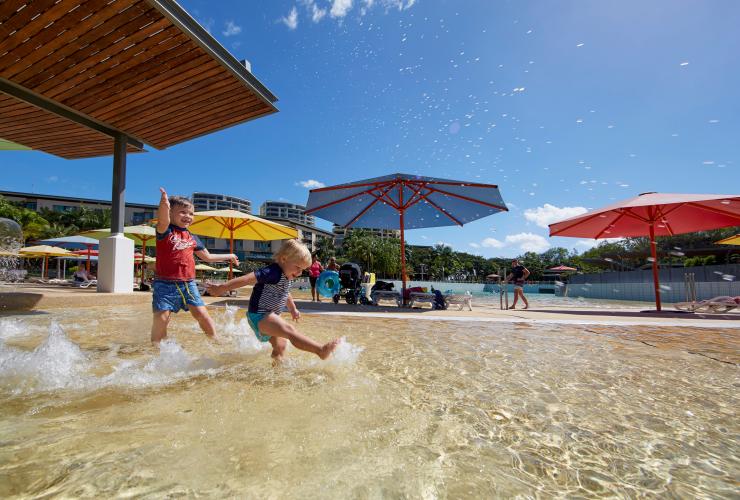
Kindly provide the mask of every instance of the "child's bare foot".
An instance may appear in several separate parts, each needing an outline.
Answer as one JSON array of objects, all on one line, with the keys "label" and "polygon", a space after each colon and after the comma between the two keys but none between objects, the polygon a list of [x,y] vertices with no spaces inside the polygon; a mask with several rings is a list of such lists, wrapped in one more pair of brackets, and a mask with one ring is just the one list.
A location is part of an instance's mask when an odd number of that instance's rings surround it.
[{"label": "child's bare foot", "polygon": [[317,354],[322,360],[326,360],[336,348],[342,341],[342,338],[337,338],[323,345],[320,350]]},{"label": "child's bare foot", "polygon": [[214,344],[219,345],[223,345],[227,342],[226,341],[222,336],[218,335],[211,335],[213,336],[206,335],[207,339]]}]

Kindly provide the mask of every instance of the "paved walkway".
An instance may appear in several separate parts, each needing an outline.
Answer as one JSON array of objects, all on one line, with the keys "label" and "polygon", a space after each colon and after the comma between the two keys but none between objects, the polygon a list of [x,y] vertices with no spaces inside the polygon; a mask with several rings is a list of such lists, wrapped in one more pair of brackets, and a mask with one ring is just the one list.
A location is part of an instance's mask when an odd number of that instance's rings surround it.
[{"label": "paved walkway", "polygon": [[[496,322],[515,323],[603,324],[701,327],[708,328],[740,328],[740,311],[724,314],[690,314],[677,312],[668,304],[662,313],[643,312],[636,308],[607,308],[571,307],[567,309],[555,307],[533,307],[527,310],[502,310],[489,304],[477,304],[473,298],[473,311],[452,309],[440,311],[432,310],[425,304],[423,308],[400,308],[393,306],[375,306],[336,304],[329,301],[312,302],[306,291],[295,291],[296,304],[303,314],[331,315],[388,318],[403,318],[417,320]],[[15,287],[0,286],[0,315],[13,313],[25,310],[44,310],[58,308],[74,308],[96,306],[140,306],[149,310],[152,295],[148,292],[133,292],[129,294],[98,293],[93,289],[24,285]],[[224,298],[204,297],[205,302],[212,307],[223,307],[228,304],[246,308],[248,304],[249,289],[241,289],[241,295],[235,298]]]}]

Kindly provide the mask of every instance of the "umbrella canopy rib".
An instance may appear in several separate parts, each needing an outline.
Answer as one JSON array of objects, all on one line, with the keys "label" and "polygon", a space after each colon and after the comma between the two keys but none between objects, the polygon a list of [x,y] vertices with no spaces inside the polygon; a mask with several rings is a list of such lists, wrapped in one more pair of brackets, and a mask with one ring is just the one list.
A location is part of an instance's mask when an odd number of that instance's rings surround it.
[{"label": "umbrella canopy rib", "polygon": [[391,185],[390,187],[386,188],[386,190],[379,195],[372,192],[368,193],[374,197],[374,198],[369,204],[350,221],[346,225],[346,227],[350,227],[360,218],[371,208],[379,201],[383,199],[384,196],[387,196],[387,192],[391,190],[393,186]]},{"label": "umbrella canopy rib", "polygon": [[[332,201],[323,205],[305,211],[308,214],[326,208],[330,207],[359,196],[366,194],[373,194],[372,192],[379,188],[389,186],[393,186],[393,182],[386,182],[382,183],[378,183],[359,185],[362,187],[369,185],[374,186],[370,189],[352,194],[340,199]],[[321,188],[312,191],[322,191],[344,189],[357,186],[335,186],[337,187]]]},{"label": "umbrella canopy rib", "polygon": [[503,211],[508,211],[508,207],[493,204],[480,200],[453,193],[435,188],[431,187],[429,189],[433,192],[435,192],[456,198],[476,203],[492,208]]},{"label": "umbrella canopy rib", "polygon": [[457,219],[449,213],[446,210],[439,206],[427,197],[431,194],[431,192],[426,195],[425,194],[424,198],[426,202],[452,220],[456,224],[463,227],[463,223],[462,223]]},{"label": "umbrella canopy rib", "polygon": [[685,204],[686,205],[712,212],[717,214],[736,218],[740,221],[740,214],[733,212],[727,211],[713,207],[711,207],[704,205],[690,202]]},{"label": "umbrella canopy rib", "polygon": [[611,228],[623,217],[628,214],[624,213],[626,212],[620,212],[615,219],[610,222],[598,233],[594,239],[598,239]]}]

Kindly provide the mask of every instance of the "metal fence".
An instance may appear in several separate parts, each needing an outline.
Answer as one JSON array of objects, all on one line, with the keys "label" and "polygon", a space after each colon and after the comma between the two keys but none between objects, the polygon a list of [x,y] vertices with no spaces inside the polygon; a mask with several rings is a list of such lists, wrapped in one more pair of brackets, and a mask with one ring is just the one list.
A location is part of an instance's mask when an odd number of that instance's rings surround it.
[{"label": "metal fence", "polygon": [[[685,273],[694,273],[696,282],[722,282],[733,281],[740,277],[740,264],[723,264],[719,265],[697,266],[675,268],[667,267],[659,269],[659,282],[664,283],[683,282]],[[571,276],[569,280],[569,284],[605,284],[628,283],[653,283],[652,269],[647,270],[625,271],[579,274]]]}]

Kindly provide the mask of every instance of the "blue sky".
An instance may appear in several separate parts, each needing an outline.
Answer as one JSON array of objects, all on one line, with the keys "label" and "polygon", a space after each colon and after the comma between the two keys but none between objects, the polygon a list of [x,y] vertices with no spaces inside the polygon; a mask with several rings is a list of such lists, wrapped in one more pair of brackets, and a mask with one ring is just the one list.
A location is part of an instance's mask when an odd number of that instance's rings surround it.
[{"label": "blue sky", "polygon": [[[460,227],[407,231],[409,242],[428,245],[443,242],[458,250],[490,256],[513,256],[527,250],[542,251],[553,245],[585,250],[592,243],[569,238],[547,238],[547,223],[647,191],[734,194],[740,192],[740,71],[738,67],[740,2],[704,0],[607,1],[381,0],[275,0],[268,2],[181,0],[181,4],[237,57],[251,61],[253,74],[279,97],[277,114],[164,150],[129,156],[127,200],[157,203],[159,185],[176,195],[198,191],[217,192],[251,199],[255,211],[268,198],[305,204],[309,186],[338,183],[401,172],[497,184],[512,210]],[[0,189],[99,198],[110,198],[111,157],[68,162],[39,152],[7,152],[2,155],[3,172]]]}]

